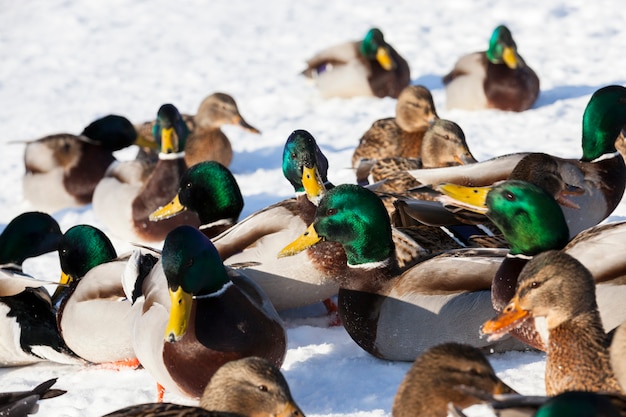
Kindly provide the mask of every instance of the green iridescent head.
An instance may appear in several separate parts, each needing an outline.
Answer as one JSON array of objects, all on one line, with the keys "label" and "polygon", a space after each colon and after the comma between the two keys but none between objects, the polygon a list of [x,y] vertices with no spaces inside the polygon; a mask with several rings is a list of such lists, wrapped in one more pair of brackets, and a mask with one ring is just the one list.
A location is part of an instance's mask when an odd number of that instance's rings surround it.
[{"label": "green iridescent head", "polygon": [[282,164],[282,170],[285,177],[291,184],[297,193],[304,192],[304,186],[302,181],[303,169],[307,168],[311,169],[316,168],[323,183],[327,182],[328,160],[318,146],[313,136],[307,130],[296,130],[290,134],[283,149]]},{"label": "green iridescent head", "polygon": [[158,110],[156,122],[153,128],[153,134],[156,140],[161,146],[161,153],[176,153],[184,151],[186,141],[189,131],[187,126],[177,108],[171,104],[164,104]]},{"label": "green iridescent head", "polygon": [[395,69],[397,64],[396,63],[391,55],[390,47],[385,41],[382,32],[377,28],[371,28],[368,32],[360,44],[360,53],[368,60],[378,62],[382,68],[388,71]]},{"label": "green iridescent head", "polygon": [[126,117],[115,115],[108,115],[94,121],[85,127],[81,135],[85,136],[97,143],[104,148],[111,151],[116,151],[132,145],[137,140],[137,133],[131,122]]},{"label": "green iridescent head", "polygon": [[9,264],[22,265],[25,259],[38,256],[56,250],[62,235],[61,231],[58,224],[50,215],[40,212],[27,212],[19,215],[10,221],[0,235],[0,264]]},{"label": "green iridescent head", "polygon": [[626,124],[626,88],[618,85],[610,85],[597,90],[592,96],[584,112],[582,122],[582,144],[583,152],[582,161],[591,161],[605,154],[616,152],[615,141],[623,128]]},{"label": "green iridescent head", "polygon": [[489,46],[486,52],[486,55],[489,61],[495,64],[505,64],[510,68],[514,69],[521,63],[517,51],[517,47],[510,31],[506,26],[500,24],[493,32],[489,42]]},{"label": "green iridescent head", "polygon": [[115,249],[107,236],[98,228],[88,225],[77,225],[67,230],[63,236],[59,244],[58,251],[62,272],[74,280],[78,280],[88,273],[92,268],[115,259],[117,255]]}]

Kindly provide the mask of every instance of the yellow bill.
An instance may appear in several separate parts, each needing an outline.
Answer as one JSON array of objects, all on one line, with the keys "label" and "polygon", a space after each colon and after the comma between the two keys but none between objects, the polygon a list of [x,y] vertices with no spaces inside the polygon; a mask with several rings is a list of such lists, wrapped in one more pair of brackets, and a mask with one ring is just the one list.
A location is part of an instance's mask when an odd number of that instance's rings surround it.
[{"label": "yellow bill", "polygon": [[511,69],[513,69],[517,68],[518,64],[518,62],[516,54],[514,49],[510,47],[506,47],[503,52],[503,60],[507,66]]},{"label": "yellow bill", "polygon": [[297,254],[313,246],[322,240],[317,233],[312,223],[303,234],[291,243],[282,249],[277,256],[280,258]]},{"label": "yellow bill", "polygon": [[152,140],[150,140],[144,137],[145,136],[138,135],[136,139],[135,140],[134,144],[140,147],[142,147],[157,150],[158,146],[156,142]]},{"label": "yellow bill", "polygon": [[169,290],[171,302],[170,316],[166,327],[164,337],[166,342],[176,342],[182,338],[186,332],[191,313],[193,299],[191,294],[187,293],[180,287],[175,291],[171,289]]},{"label": "yellow bill", "polygon": [[161,152],[165,154],[177,152],[177,148],[176,137],[173,127],[169,127],[171,128],[166,128],[162,129],[161,134]]},{"label": "yellow bill", "polygon": [[491,191],[492,187],[468,187],[450,183],[445,183],[438,186],[437,189],[449,198],[445,198],[441,199],[442,203],[459,206],[471,211],[482,214],[486,213],[488,210],[486,203],[487,194]]},{"label": "yellow bill", "polygon": [[167,219],[173,217],[187,209],[180,201],[178,193],[172,200],[164,206],[156,210],[149,215],[149,220],[154,222]]},{"label": "yellow bill", "polygon": [[310,168],[304,167],[302,175],[302,183],[304,187],[308,200],[317,205],[325,193],[326,189],[317,169],[315,165],[314,167]]},{"label": "yellow bill", "polygon": [[59,283],[54,293],[51,298],[53,302],[59,298],[63,289],[67,287],[72,283],[73,279],[72,277],[65,273],[66,272],[61,271],[61,275],[60,278]]},{"label": "yellow bill", "polygon": [[391,57],[387,48],[383,47],[379,47],[377,50],[376,59],[378,61],[382,68],[388,71],[395,69],[395,64]]}]

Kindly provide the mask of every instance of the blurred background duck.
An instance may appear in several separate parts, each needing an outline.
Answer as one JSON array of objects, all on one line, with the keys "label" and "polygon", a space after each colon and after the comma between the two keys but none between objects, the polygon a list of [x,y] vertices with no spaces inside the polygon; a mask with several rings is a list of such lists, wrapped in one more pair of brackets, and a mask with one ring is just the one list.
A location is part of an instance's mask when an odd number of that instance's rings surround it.
[{"label": "blurred background duck", "polygon": [[404,88],[398,98],[396,105],[396,116],[375,121],[372,125],[362,136],[352,156],[352,167],[357,170],[362,160],[375,160],[387,157],[406,157],[417,158],[421,157],[422,143],[426,131],[438,117],[431,93],[426,87],[420,85],[416,86],[411,85]]},{"label": "blurred background duck", "polygon": [[58,305],[57,320],[60,333],[69,348],[80,357],[92,363],[106,363],[118,367],[135,367],[139,365],[133,350],[131,303],[127,301],[121,279],[129,257],[118,258],[114,247],[109,239],[101,230],[89,225],[76,225],[67,230],[59,243],[58,252],[62,272],[61,283],[53,298],[54,303]]},{"label": "blurred background duck", "polygon": [[65,208],[76,207],[91,203],[94,190],[111,164],[116,161],[113,152],[138,143],[148,146],[136,132],[132,124],[123,116],[109,115],[96,120],[86,127],[80,135],[65,133],[51,135],[27,143],[24,153],[25,174],[23,180],[23,196],[37,209],[52,213]]},{"label": "blurred background duck", "polygon": [[390,45],[386,42],[380,28],[371,28],[362,40],[347,42],[330,47],[320,51],[307,61],[307,68],[301,73],[306,77],[312,79],[323,98],[335,97],[348,98],[356,96],[369,96],[398,98],[402,89],[410,84],[410,69],[406,60]]},{"label": "blurred background duck", "polygon": [[[189,133],[185,146],[185,161],[188,167],[206,160],[215,160],[228,168],[232,160],[233,154],[232,146],[229,139],[221,129],[224,125],[235,125],[251,133],[260,134],[259,130],[247,122],[240,113],[237,105],[233,97],[225,93],[218,92],[208,95],[201,103],[195,115],[182,114],[182,117],[188,129]],[[135,126],[140,136],[157,143],[157,145],[150,148],[143,147],[138,157],[157,161],[158,138],[155,139],[154,132],[156,121],[149,121]]]},{"label": "blurred background duck", "polygon": [[495,394],[515,393],[515,391],[502,381],[497,375],[483,352],[475,347],[458,343],[443,343],[428,349],[416,359],[402,381],[394,398],[392,409],[392,417],[412,417],[417,415],[425,417],[446,417],[448,413],[448,404],[451,403],[462,409],[483,402],[482,398],[472,395],[461,387],[468,387],[488,393]]},{"label": "blurred background duck", "polygon": [[281,320],[271,302],[259,287],[245,275],[224,266],[212,242],[195,227],[179,226],[167,235],[161,256],[147,274],[140,273],[146,265],[154,262],[155,257],[134,252],[124,273],[125,288],[134,305],[135,318],[134,331],[134,350],[142,365],[155,379],[159,385],[179,395],[200,398],[208,382],[221,365],[229,361],[251,356],[260,356],[280,368],[286,353],[286,333]]},{"label": "blurred background duck", "polygon": [[148,218],[152,221],[158,221],[170,218],[188,210],[195,212],[198,216],[201,224],[200,229],[207,237],[212,238],[226,230],[236,223],[244,205],[243,197],[235,178],[229,170],[217,161],[204,161],[188,168],[181,178],[179,191],[172,201],[152,213]]},{"label": "blurred background duck", "polygon": [[149,214],[170,202],[177,194],[181,177],[187,168],[184,158],[188,131],[177,108],[171,104],[165,104],[159,108],[155,130],[158,141],[161,145],[158,162],[152,165],[142,160],[127,161],[113,165],[107,172],[94,191],[93,204],[94,214],[105,227],[107,232],[121,239],[133,242],[158,242],[163,240],[169,231],[179,225],[188,224],[199,228],[200,222],[196,213],[188,211],[169,219],[157,222],[149,221]]},{"label": "blurred background duck", "polygon": [[610,342],[604,331],[595,296],[595,282],[590,272],[576,259],[561,251],[548,251],[534,257],[524,268],[520,274],[514,296],[510,302],[496,318],[485,322],[480,331],[493,340],[514,328],[530,317],[544,317],[548,332],[545,380],[547,394],[552,395],[575,390],[619,393],[623,395],[623,390],[616,378],[611,367],[609,349]]},{"label": "blurred background duck", "polygon": [[3,330],[3,336],[0,340],[0,366],[12,366],[25,365],[48,360],[63,363],[80,363],[79,359],[68,349],[57,328],[55,312],[52,305],[50,295],[44,286],[53,283],[36,279],[23,273],[22,265],[25,260],[56,250],[62,235],[58,223],[49,214],[38,212],[26,212],[16,217],[5,227],[0,237],[0,326]]},{"label": "blurred background duck", "polygon": [[38,413],[38,401],[42,399],[49,399],[57,397],[66,393],[66,391],[52,388],[58,378],[53,378],[38,385],[30,390],[24,391],[4,392],[0,393],[0,415],[7,416],[25,416]]},{"label": "blurred background duck", "polygon": [[195,416],[254,417],[304,417],[304,413],[300,409],[291,394],[288,384],[280,370],[268,360],[258,357],[248,357],[226,362],[215,373],[204,390],[198,407],[193,407],[167,403],[153,403],[130,406],[108,414],[103,417],[153,416],[166,415],[171,417],[184,416],[191,417]]},{"label": "blurred background duck", "polygon": [[492,33],[487,51],[475,52],[462,56],[455,64],[453,68],[443,79],[446,95],[446,104],[449,109],[458,108],[470,110],[489,109],[495,109],[520,112],[532,107],[539,95],[540,83],[538,77],[531,67],[527,65],[518,52],[516,44],[509,29],[503,25],[499,25]]}]

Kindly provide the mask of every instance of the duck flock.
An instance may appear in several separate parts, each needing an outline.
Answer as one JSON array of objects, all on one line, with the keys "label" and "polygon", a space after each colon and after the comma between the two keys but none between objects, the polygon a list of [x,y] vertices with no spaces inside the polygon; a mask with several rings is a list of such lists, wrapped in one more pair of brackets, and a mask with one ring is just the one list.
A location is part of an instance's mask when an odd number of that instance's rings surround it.
[{"label": "duck flock", "polygon": [[[46,99],[47,82],[29,84],[0,120],[29,108],[29,120],[16,136],[7,135],[0,258],[0,415],[82,415],[207,415],[300,417],[306,415],[462,416],[467,415],[626,416],[626,264],[622,252],[626,245],[623,197],[626,186],[626,79],[598,65],[624,32],[600,19],[608,13],[601,5],[538,5],[532,17],[522,3],[504,7],[486,2],[474,5],[443,4],[425,14],[442,23],[456,23],[466,39],[425,19],[421,30],[403,31],[416,5],[376,6],[341,29],[324,33],[299,27],[308,9],[328,29],[347,13],[339,6],[278,6],[272,14],[255,6],[215,5],[228,19],[214,17],[209,28],[189,9],[175,17],[156,10],[151,18],[166,24],[138,35],[128,17],[99,21],[97,17],[114,6],[48,5],[54,18],[42,23],[41,33],[55,32],[47,53],[19,23],[8,43],[27,69],[29,57],[42,55],[33,67],[48,73],[58,100]],[[75,58],[59,59],[78,38],[111,55],[112,66],[100,52],[89,76]],[[37,126],[37,108],[57,115],[46,130]],[[463,24],[462,15],[487,13],[489,23]],[[237,46],[246,52],[216,53],[204,61],[197,56]],[[10,11],[14,22],[32,10],[24,5]],[[160,93],[143,95],[123,77]],[[179,57],[187,57],[177,77],[169,65]],[[200,52],[194,49],[200,34],[213,41]],[[550,29],[540,35],[530,22],[548,21]],[[15,86],[0,84],[2,98],[17,94]],[[136,52],[137,67],[128,68],[127,50]],[[83,92],[79,102],[61,103],[77,91]],[[141,49],[135,42],[148,34],[153,41]],[[507,362],[507,358],[531,364],[531,370]],[[584,72],[583,50],[594,63]],[[237,16],[256,25],[233,26]],[[106,86],[81,87],[83,78]],[[54,6],[72,10],[61,18]],[[283,63],[273,74],[267,62]],[[128,4],[129,11],[142,12],[142,6]],[[54,30],[67,27],[67,40]],[[573,34],[586,23],[585,35]],[[156,59],[144,50],[153,45]],[[56,65],[66,65],[67,79]],[[422,37],[420,48],[410,36]]]}]

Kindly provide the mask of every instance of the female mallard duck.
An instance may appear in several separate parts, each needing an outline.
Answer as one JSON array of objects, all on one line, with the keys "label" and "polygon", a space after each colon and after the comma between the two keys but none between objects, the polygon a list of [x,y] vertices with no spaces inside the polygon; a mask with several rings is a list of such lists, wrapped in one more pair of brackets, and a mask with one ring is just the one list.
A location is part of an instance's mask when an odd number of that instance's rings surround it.
[{"label": "female mallard duck", "polygon": [[253,356],[227,362],[217,370],[204,390],[201,398],[199,407],[191,407],[168,403],[157,403],[137,405],[118,410],[102,417],[143,416],[147,415],[154,416],[166,415],[171,417],[182,416],[190,417],[195,416],[216,415],[250,417],[304,417],[303,413],[291,395],[288,383],[278,368],[266,359]]},{"label": "female mallard duck", "polygon": [[307,61],[307,68],[301,73],[314,81],[322,96],[326,98],[333,97],[349,98],[356,96],[369,96],[397,98],[402,90],[410,83],[410,69],[408,64],[393,47],[386,42],[381,31],[376,28],[372,28],[367,33],[363,40],[344,43],[330,47],[319,52]]},{"label": "female mallard duck", "polygon": [[[520,271],[533,256],[548,250],[562,249],[582,263],[590,270],[598,285],[596,292],[605,329],[609,331],[626,319],[626,312],[620,300],[626,290],[626,286],[621,285],[620,279],[626,275],[626,265],[617,249],[624,247],[625,222],[595,226],[581,233],[570,241],[568,227],[561,208],[550,193],[532,184],[521,181],[506,181],[492,188],[487,194],[475,193],[472,188],[465,190],[461,187],[449,184],[438,187],[445,193],[460,201],[471,202],[467,207],[482,211],[503,233],[510,246],[509,253],[497,270],[490,275],[494,279],[491,288],[493,305],[497,311],[501,311],[509,302],[513,296]],[[531,320],[512,332],[515,336],[540,349],[545,349],[545,342],[537,332]],[[617,250],[606,252],[607,246]],[[478,194],[483,198],[475,199]]]},{"label": "female mallard duck", "polygon": [[532,107],[539,95],[540,85],[539,79],[535,72],[529,67],[518,53],[517,48],[510,31],[506,26],[500,25],[493,31],[487,51],[471,53],[462,57],[456,62],[452,71],[443,77],[446,94],[446,101],[448,109],[457,108],[471,110],[486,109],[490,108],[511,111],[521,112]]},{"label": "female mallard duck", "polygon": [[188,168],[181,178],[179,191],[172,201],[152,213],[148,218],[152,221],[160,221],[177,215],[188,209],[198,214],[201,224],[200,228],[207,237],[212,238],[226,230],[236,223],[243,208],[244,204],[243,198],[236,180],[230,171],[217,161],[205,161]]},{"label": "female mallard duck", "polygon": [[446,417],[448,413],[448,404],[452,403],[456,406],[462,408],[481,403],[481,399],[471,395],[458,387],[468,387],[494,394],[516,393],[498,377],[482,351],[472,346],[456,343],[444,343],[430,348],[417,358],[402,381],[395,396],[392,409],[392,417],[410,417],[418,415],[424,417]]},{"label": "female mallard duck", "polygon": [[[135,352],[143,367],[149,371],[160,385],[181,395],[199,398],[208,382],[219,367],[229,361],[250,356],[261,356],[280,368],[286,352],[286,333],[281,321],[270,301],[260,288],[243,274],[225,268],[216,249],[209,239],[196,228],[189,226],[179,226],[168,234],[164,243],[161,260],[142,281],[130,285],[126,288],[141,288],[141,300],[134,294],[128,297],[133,300],[136,314],[134,329],[134,346]],[[131,268],[139,268],[143,258],[135,252],[128,264],[129,270],[125,272],[125,279],[135,279],[137,274]]]},{"label": "female mallard duck", "polygon": [[[559,165],[558,172],[565,183],[585,191],[569,197],[571,202],[580,209],[563,207],[570,232],[571,238],[581,231],[598,223],[610,215],[622,198],[626,184],[626,167],[623,159],[616,149],[615,144],[626,121],[626,87],[612,85],[599,89],[592,96],[583,115],[582,141],[583,155],[580,160],[554,157]],[[506,179],[517,164],[528,153],[517,153],[496,158],[486,161],[462,166],[442,168],[412,170],[408,172],[422,184],[435,186],[444,183],[450,183],[475,187],[493,184],[498,181]]]},{"label": "female mallard duck", "polygon": [[561,251],[548,251],[534,257],[524,268],[520,274],[513,299],[496,318],[485,322],[480,330],[492,340],[516,327],[530,317],[544,317],[548,331],[548,335],[545,379],[547,395],[554,395],[567,391],[577,390],[624,393],[610,366],[609,341],[604,331],[595,296],[595,284],[593,276],[581,263],[571,256]]},{"label": "female mallard duck", "polygon": [[38,385],[31,390],[25,391],[4,392],[0,393],[0,415],[7,416],[25,416],[37,413],[38,409],[38,401],[41,399],[48,399],[57,397],[66,393],[66,390],[53,389],[52,387],[56,382],[58,378],[53,378]]},{"label": "female mallard duck", "polygon": [[131,304],[126,298],[121,279],[128,259],[119,259],[109,238],[101,230],[89,225],[78,225],[66,230],[59,244],[58,251],[62,273],[61,285],[52,300],[58,305],[57,320],[61,335],[69,348],[80,357],[92,363],[115,363],[120,366],[138,366],[132,343],[132,325]]},{"label": "female mallard duck", "polygon": [[0,235],[0,322],[3,336],[0,340],[0,366],[20,366],[48,360],[61,363],[79,363],[80,361],[68,348],[58,332],[55,315],[49,293],[43,286],[53,283],[32,278],[22,272],[22,264],[28,258],[36,257],[55,250],[62,235],[58,223],[48,214],[37,212],[26,212],[13,219]]},{"label": "female mallard duck", "polygon": [[432,124],[438,117],[431,93],[426,87],[419,85],[412,85],[404,88],[398,98],[396,106],[396,116],[375,121],[372,125],[362,136],[352,156],[352,165],[356,170],[362,160],[375,160],[387,157],[404,157],[419,158],[421,154],[422,144],[425,133]]},{"label": "female mallard duck", "polygon": [[80,135],[65,133],[52,135],[27,143],[24,154],[25,172],[23,180],[23,196],[38,209],[53,213],[64,208],[82,206],[91,202],[94,189],[109,167],[115,160],[113,152],[137,143],[138,137],[131,123],[123,116],[109,115],[95,121],[85,128]]},{"label": "female mallard duck", "polygon": [[339,315],[345,328],[358,345],[376,357],[392,360],[412,361],[427,348],[445,342],[457,342],[495,350],[522,348],[523,344],[512,340],[510,344],[493,344],[481,338],[476,330],[479,325],[494,314],[490,296],[491,277],[480,272],[470,279],[459,273],[472,265],[473,272],[480,268],[493,269],[486,264],[451,261],[441,275],[433,275],[433,271],[423,267],[430,261],[424,261],[403,271],[398,267],[388,214],[382,202],[373,192],[356,185],[344,184],[329,190],[319,204],[314,221],[300,238],[282,250],[279,256],[290,255],[325,241],[341,243],[347,257],[330,255],[323,260],[325,268],[340,286],[338,294]]},{"label": "female mallard duck", "polygon": [[148,173],[145,169],[145,162],[136,160],[120,163],[112,166],[96,188],[93,198],[93,209],[96,216],[104,225],[111,234],[129,241],[152,242],[162,241],[168,232],[179,225],[188,224],[199,228],[200,222],[196,213],[186,212],[170,219],[157,222],[149,221],[149,215],[155,210],[171,201],[177,193],[181,177],[187,168],[184,159],[184,150],[188,132],[180,114],[174,105],[164,104],[158,111],[155,132],[161,143],[161,151],[158,162]]},{"label": "female mallard duck", "polygon": [[[195,115],[182,115],[190,133],[185,143],[185,161],[188,167],[206,160],[215,160],[228,168],[232,160],[233,154],[232,146],[228,138],[220,128],[225,125],[236,125],[251,133],[260,134],[259,130],[246,122],[240,113],[233,97],[227,94],[217,92],[206,97],[201,103]],[[137,132],[149,141],[155,142],[154,132],[155,122],[150,121],[136,126]],[[158,155],[148,149],[140,156],[156,160]]]}]

